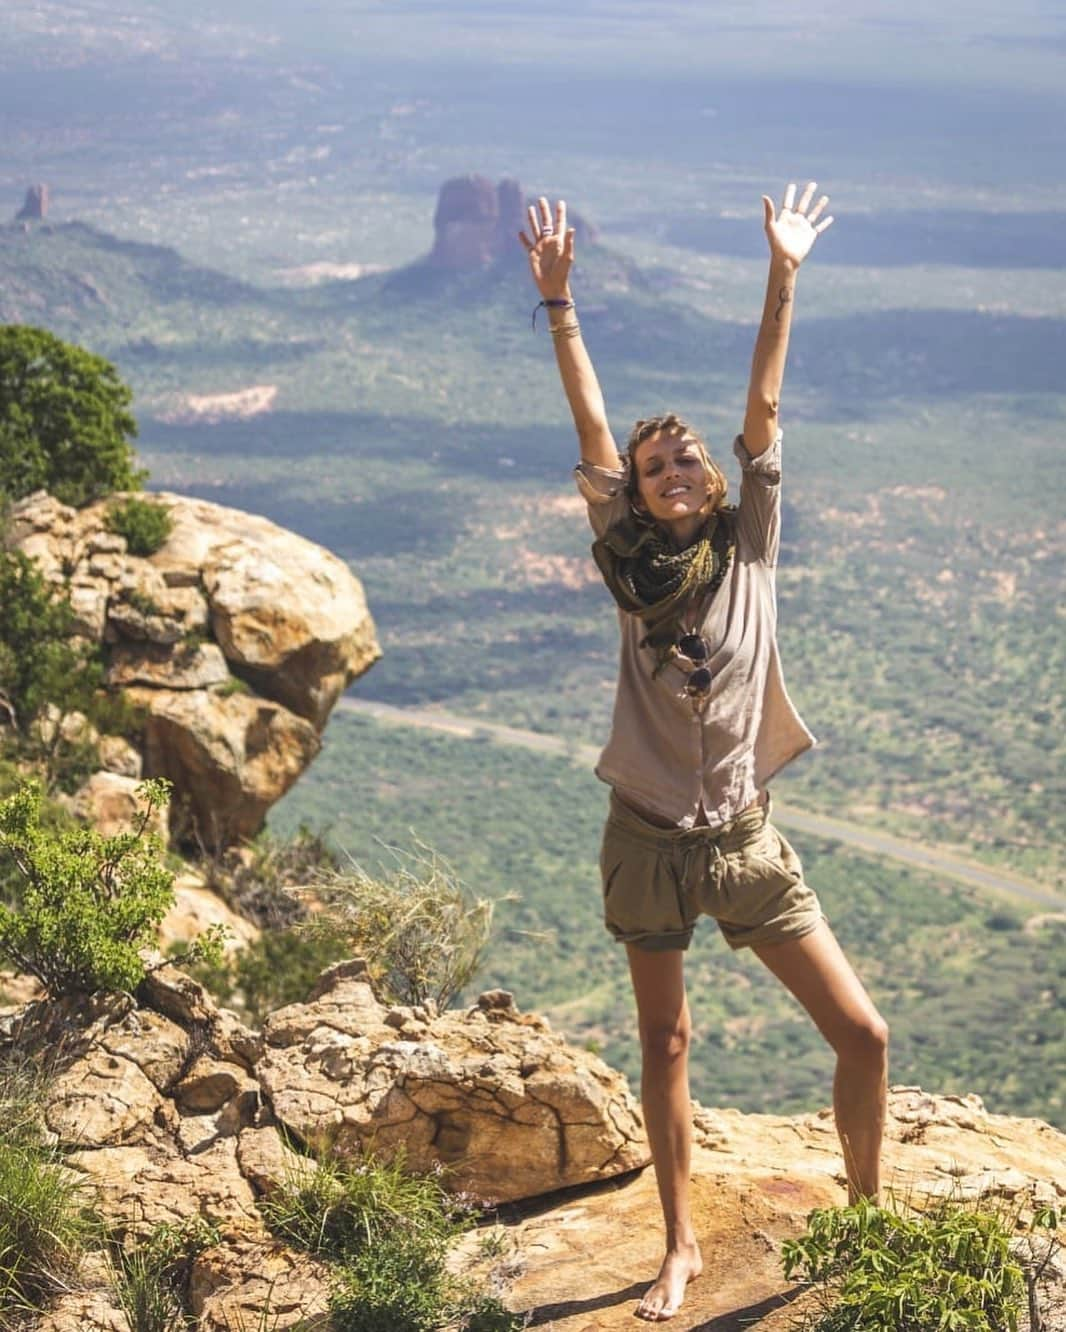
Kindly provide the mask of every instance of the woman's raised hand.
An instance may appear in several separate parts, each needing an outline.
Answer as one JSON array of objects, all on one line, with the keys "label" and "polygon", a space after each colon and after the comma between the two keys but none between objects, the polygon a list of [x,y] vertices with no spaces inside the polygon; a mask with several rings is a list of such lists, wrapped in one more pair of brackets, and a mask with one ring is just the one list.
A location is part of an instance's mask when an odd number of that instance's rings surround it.
[{"label": "woman's raised hand", "polygon": [[527,254],[533,279],[543,300],[570,299],[569,276],[574,257],[574,229],[566,229],[566,202],[560,199],[556,204],[554,222],[547,198],[540,197],[537,204],[528,206],[529,234],[525,231],[519,232],[519,238]]},{"label": "woman's raised hand", "polygon": [[817,237],[829,227],[834,220],[832,216],[819,220],[828,203],[828,196],[822,195],[811,209],[811,202],[817,188],[816,181],[808,183],[798,203],[795,202],[796,184],[787,185],[780,213],[775,215],[774,202],[767,196],[763,195],[764,223],[772,257],[781,258],[797,267],[809,253]]}]

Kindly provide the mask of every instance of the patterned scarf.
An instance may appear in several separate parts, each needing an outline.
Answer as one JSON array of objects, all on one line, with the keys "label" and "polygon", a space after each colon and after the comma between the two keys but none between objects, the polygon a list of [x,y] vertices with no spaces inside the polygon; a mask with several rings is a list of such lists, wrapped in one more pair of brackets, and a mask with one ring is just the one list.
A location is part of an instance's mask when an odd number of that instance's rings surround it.
[{"label": "patterned scarf", "polygon": [[683,550],[673,548],[658,525],[632,515],[615,524],[592,547],[592,554],[606,584],[621,610],[640,615],[647,632],[640,644],[657,650],[656,676],[675,655],[683,613],[690,602],[714,592],[719,587],[732,562],[735,546],[735,506],[722,506],[708,517],[695,541]]}]

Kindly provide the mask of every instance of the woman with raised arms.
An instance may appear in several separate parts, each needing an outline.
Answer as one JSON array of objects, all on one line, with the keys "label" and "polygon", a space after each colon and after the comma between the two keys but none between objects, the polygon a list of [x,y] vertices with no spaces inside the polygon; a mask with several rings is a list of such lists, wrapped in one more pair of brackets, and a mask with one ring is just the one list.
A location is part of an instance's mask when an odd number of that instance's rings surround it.
[{"label": "woman with raised arms", "polygon": [[699,915],[711,915],[731,948],[749,947],[800,1001],[836,1054],[833,1103],[851,1196],[877,1199],[886,1089],[887,1028],[831,933],[795,853],[771,822],[767,784],[782,767],[814,743],[785,690],[776,639],[775,571],[780,535],[781,438],[779,404],[799,266],[831,222],[812,182],[799,199],[789,184],[780,210],[764,195],[764,225],[770,251],[768,287],[753,358],[742,432],[732,447],[742,471],[738,505],[726,505],[727,480],[692,427],[672,412],[636,422],[621,457],[608,424],[603,396],[582,338],[570,280],[576,241],[561,200],[552,211],[545,198],[529,210],[529,232],[520,235],[549,322],[561,379],[579,437],[581,460],[575,472],[595,537],[592,554],[619,609],[620,663],[611,734],[595,771],[612,789],[600,856],[605,924],[626,949],[637,1006],[642,1055],[642,1102],[665,1222],[666,1258],[635,1313],[650,1322],[672,1318],[703,1265],[689,1209],[691,1118],[687,1063],[691,1026],[682,965]]}]

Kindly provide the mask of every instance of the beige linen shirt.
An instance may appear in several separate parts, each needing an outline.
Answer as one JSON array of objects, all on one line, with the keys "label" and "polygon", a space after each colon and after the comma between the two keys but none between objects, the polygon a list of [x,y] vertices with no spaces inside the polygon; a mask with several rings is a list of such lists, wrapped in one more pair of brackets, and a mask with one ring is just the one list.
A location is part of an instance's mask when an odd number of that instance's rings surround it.
[{"label": "beige linen shirt", "polygon": [[[767,451],[752,459],[739,435],[733,446],[742,468],[735,552],[730,572],[715,594],[705,599],[690,623],[710,644],[711,695],[705,709],[698,713],[683,690],[689,670],[672,661],[655,678],[655,651],[639,646],[647,630],[638,616],[620,610],[620,667],[610,736],[595,773],[629,802],[686,829],[697,822],[701,805],[711,828],[727,822],[748,805],[781,768],[816,742],[801,720],[785,689],[776,637],[775,573],[780,533],[781,432]],[[628,512],[624,470],[608,470],[583,462],[574,471],[597,538]]]}]

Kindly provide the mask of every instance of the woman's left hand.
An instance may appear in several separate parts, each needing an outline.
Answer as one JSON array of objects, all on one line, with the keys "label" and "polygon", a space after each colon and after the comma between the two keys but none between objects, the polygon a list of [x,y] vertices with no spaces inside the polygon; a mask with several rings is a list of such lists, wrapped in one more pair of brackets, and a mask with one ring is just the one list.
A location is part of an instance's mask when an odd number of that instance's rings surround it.
[{"label": "woman's left hand", "polygon": [[797,268],[810,251],[817,237],[829,227],[834,220],[832,215],[819,220],[828,202],[828,196],[822,195],[811,208],[811,202],[817,188],[816,182],[809,181],[797,205],[795,199],[797,186],[791,182],[787,187],[780,212],[776,216],[773,201],[767,196],[763,195],[764,223],[772,258],[778,258]]}]

